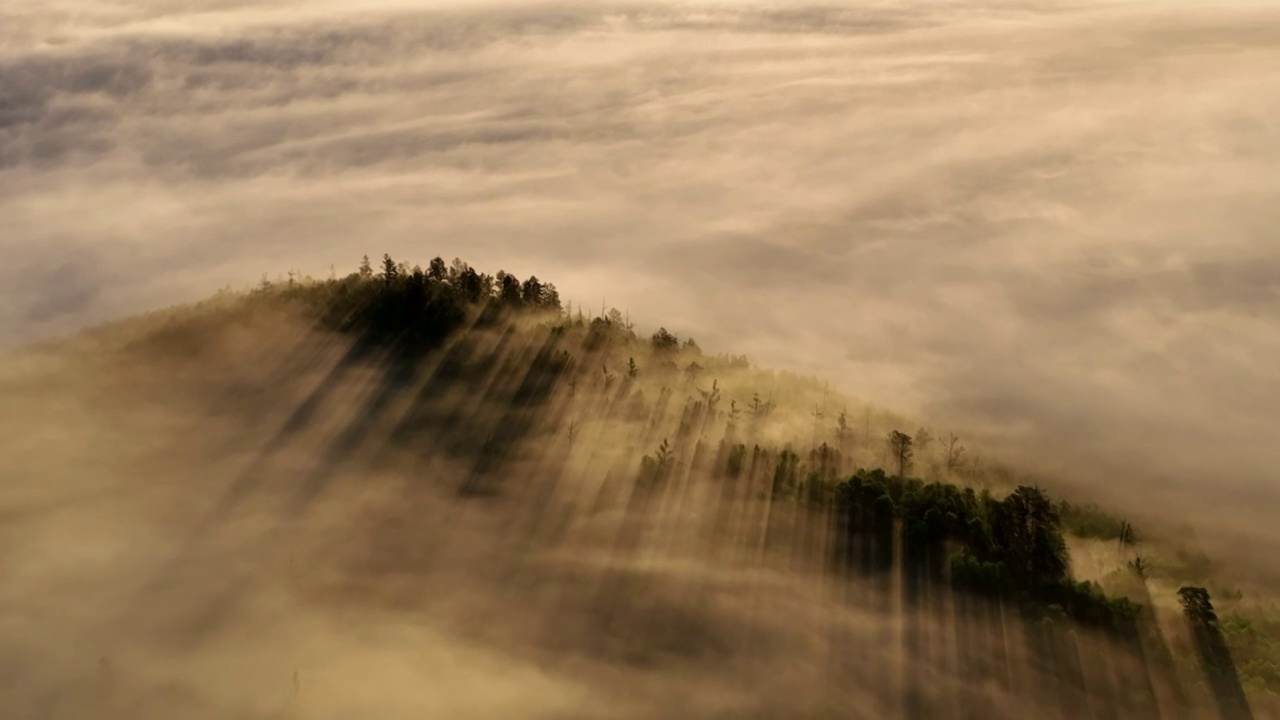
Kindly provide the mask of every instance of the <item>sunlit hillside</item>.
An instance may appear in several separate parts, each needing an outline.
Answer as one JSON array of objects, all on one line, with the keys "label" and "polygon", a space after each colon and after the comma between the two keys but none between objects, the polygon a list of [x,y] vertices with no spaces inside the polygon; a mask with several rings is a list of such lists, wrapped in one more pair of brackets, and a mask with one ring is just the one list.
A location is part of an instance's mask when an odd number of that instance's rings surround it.
[{"label": "sunlit hillside", "polygon": [[0,489],[0,685],[15,717],[68,718],[780,718],[1278,718],[1280,614],[1266,598],[1245,593],[1175,525],[1134,523],[1127,507],[1102,508],[967,443],[964,428],[939,428],[842,395],[826,381],[763,369],[659,328],[640,328],[618,310],[575,308],[551,284],[434,260],[424,269],[387,259],[326,280],[294,277],[108,325],[5,357],[0,382],[4,482]]}]

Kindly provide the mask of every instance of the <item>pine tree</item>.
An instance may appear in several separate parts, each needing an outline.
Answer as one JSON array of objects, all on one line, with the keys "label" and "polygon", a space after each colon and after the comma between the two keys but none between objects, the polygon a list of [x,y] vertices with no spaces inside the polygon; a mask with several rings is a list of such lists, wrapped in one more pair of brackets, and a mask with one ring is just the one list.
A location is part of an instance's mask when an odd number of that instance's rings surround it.
[{"label": "pine tree", "polygon": [[399,274],[399,268],[389,254],[385,254],[382,265],[383,269],[383,281],[389,286],[394,283]]},{"label": "pine tree", "polygon": [[849,425],[846,411],[842,410],[838,417],[836,432],[837,445],[839,450],[845,451],[853,433]]},{"label": "pine tree", "polygon": [[890,433],[887,440],[891,453],[898,466],[898,477],[904,477],[909,469],[914,454],[912,437],[895,430]]}]

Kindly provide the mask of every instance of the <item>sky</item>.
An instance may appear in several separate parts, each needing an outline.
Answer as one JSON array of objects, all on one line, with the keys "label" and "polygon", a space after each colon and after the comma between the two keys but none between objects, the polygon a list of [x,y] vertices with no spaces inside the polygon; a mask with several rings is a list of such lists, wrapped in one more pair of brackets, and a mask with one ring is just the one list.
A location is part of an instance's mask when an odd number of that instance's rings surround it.
[{"label": "sky", "polygon": [[624,308],[643,327],[665,326],[710,350],[747,354],[758,364],[822,375],[847,392],[1031,455],[1048,467],[1108,478],[1103,486],[1182,497],[1188,509],[1223,502],[1261,526],[1280,492],[1271,475],[1280,457],[1280,174],[1280,6],[1263,2],[1025,2],[695,3],[223,0],[47,0],[0,3],[0,336],[8,348],[294,270],[320,277],[353,269],[364,254],[424,263],[436,255],[552,281],[575,302]]}]

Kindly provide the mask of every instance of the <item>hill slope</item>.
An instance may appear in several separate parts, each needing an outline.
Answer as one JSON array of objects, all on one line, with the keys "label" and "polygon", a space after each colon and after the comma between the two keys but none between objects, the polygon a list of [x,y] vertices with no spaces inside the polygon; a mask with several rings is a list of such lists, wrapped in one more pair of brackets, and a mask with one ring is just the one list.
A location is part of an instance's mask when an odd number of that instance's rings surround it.
[{"label": "hill slope", "polygon": [[15,356],[6,363],[4,528],[5,610],[4,691],[26,715],[52,717],[953,717],[1246,717],[1271,711],[1277,683],[1267,615],[1224,594],[1208,563],[1182,543],[1087,504],[1068,503],[994,462],[976,463],[957,437],[938,438],[904,419],[841,396],[817,380],[755,369],[743,358],[708,354],[662,329],[643,336],[617,311],[589,318],[564,307],[554,286],[434,260],[424,272],[386,259],[384,266],[321,282],[294,279],[127,321]]}]

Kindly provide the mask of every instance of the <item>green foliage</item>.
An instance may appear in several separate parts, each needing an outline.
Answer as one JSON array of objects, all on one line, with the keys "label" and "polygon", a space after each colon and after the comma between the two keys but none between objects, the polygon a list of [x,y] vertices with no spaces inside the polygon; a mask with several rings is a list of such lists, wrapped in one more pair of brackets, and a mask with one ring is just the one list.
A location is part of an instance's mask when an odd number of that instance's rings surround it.
[{"label": "green foliage", "polygon": [[[586,350],[593,351],[608,347],[629,344],[637,339],[630,323],[625,320],[621,312],[616,309],[611,309],[607,314],[593,318],[586,324],[587,330],[583,345]],[[558,296],[548,295],[547,301],[558,301]],[[633,368],[638,372],[638,368],[632,367],[635,363],[629,363],[628,374]]]},{"label": "green foliage", "polygon": [[799,469],[799,456],[787,448],[780,453],[775,469],[772,488],[774,497],[789,495],[795,491],[798,485]]},{"label": "green foliage", "polygon": [[993,596],[1004,593],[1010,584],[1008,569],[1002,562],[981,560],[966,547],[953,555],[950,562],[952,580],[955,587],[980,594]]},{"label": "green foliage", "polygon": [[987,597],[1002,598],[1018,606],[1027,618],[1044,620],[1060,614],[1076,622],[1120,631],[1137,616],[1138,607],[1126,599],[1109,599],[1097,584],[1072,580],[1057,507],[1039,488],[1021,486],[1001,500],[951,484],[885,475],[882,470],[859,471],[851,478],[836,485],[834,496],[849,537],[882,538],[895,517],[901,521],[909,562],[923,563],[927,572],[939,573],[944,567],[954,588]]},{"label": "green foliage", "polygon": [[753,393],[752,400],[749,406],[750,412],[753,419],[757,424],[765,420],[772,413],[775,408],[775,404],[772,399],[765,401],[761,400],[759,393]]},{"label": "green foliage", "polygon": [[1237,612],[1224,613],[1220,618],[1219,625],[1238,667],[1241,678],[1247,688],[1256,693],[1261,692],[1280,694],[1280,613],[1273,609],[1258,612],[1251,618]]},{"label": "green foliage", "polygon": [[1037,488],[1021,486],[994,507],[990,517],[993,538],[1000,549],[1000,559],[1005,562],[1016,581],[1026,587],[1038,582],[1056,582],[1066,578],[1069,570],[1065,543],[1060,532],[1060,519],[1048,496]]},{"label": "green foliage", "polygon": [[522,300],[521,285],[517,278],[500,270],[496,277],[498,285],[498,300],[503,304],[507,306],[519,306]]},{"label": "green foliage", "polygon": [[670,354],[675,352],[679,347],[679,338],[665,329],[667,328],[660,328],[651,336],[651,342],[654,352],[661,354]]},{"label": "green foliage", "polygon": [[913,440],[911,436],[894,429],[889,435],[887,440],[891,453],[898,468],[898,476],[904,476],[910,468],[914,455]]},{"label": "green foliage", "polygon": [[427,273],[418,268],[409,271],[385,254],[376,277],[366,255],[356,273],[319,282],[278,284],[266,283],[254,292],[257,297],[267,297],[301,307],[323,328],[356,336],[364,343],[391,347],[400,352],[414,354],[434,348],[477,313],[483,318],[496,319],[502,311],[519,308],[531,310],[559,310],[559,298],[553,285],[542,283],[534,276],[522,284],[513,276],[501,271],[493,277],[479,273],[458,259],[448,270],[441,258],[432,259]]},{"label": "green foliage", "polygon": [[1197,623],[1216,624],[1218,619],[1210,598],[1209,592],[1205,588],[1187,586],[1179,589],[1178,596],[1187,617]]},{"label": "green foliage", "polygon": [[1138,615],[1139,607],[1125,598],[1108,598],[1097,583],[1074,581],[1068,578],[1037,582],[1025,597],[1024,612],[1034,613],[1036,609],[1048,606],[1061,608],[1067,617],[1084,624],[1104,628],[1123,629],[1125,622],[1133,620]]},{"label": "green foliage", "polygon": [[640,483],[641,487],[651,487],[664,481],[671,471],[674,459],[673,449],[665,438],[652,456],[647,455],[643,457],[641,462]]},{"label": "green foliage", "polygon": [[1095,504],[1075,504],[1065,501],[1058,502],[1056,509],[1060,517],[1064,531],[1077,537],[1119,541],[1124,539],[1126,544],[1133,544],[1137,538],[1132,526],[1122,518],[1106,511]]}]

